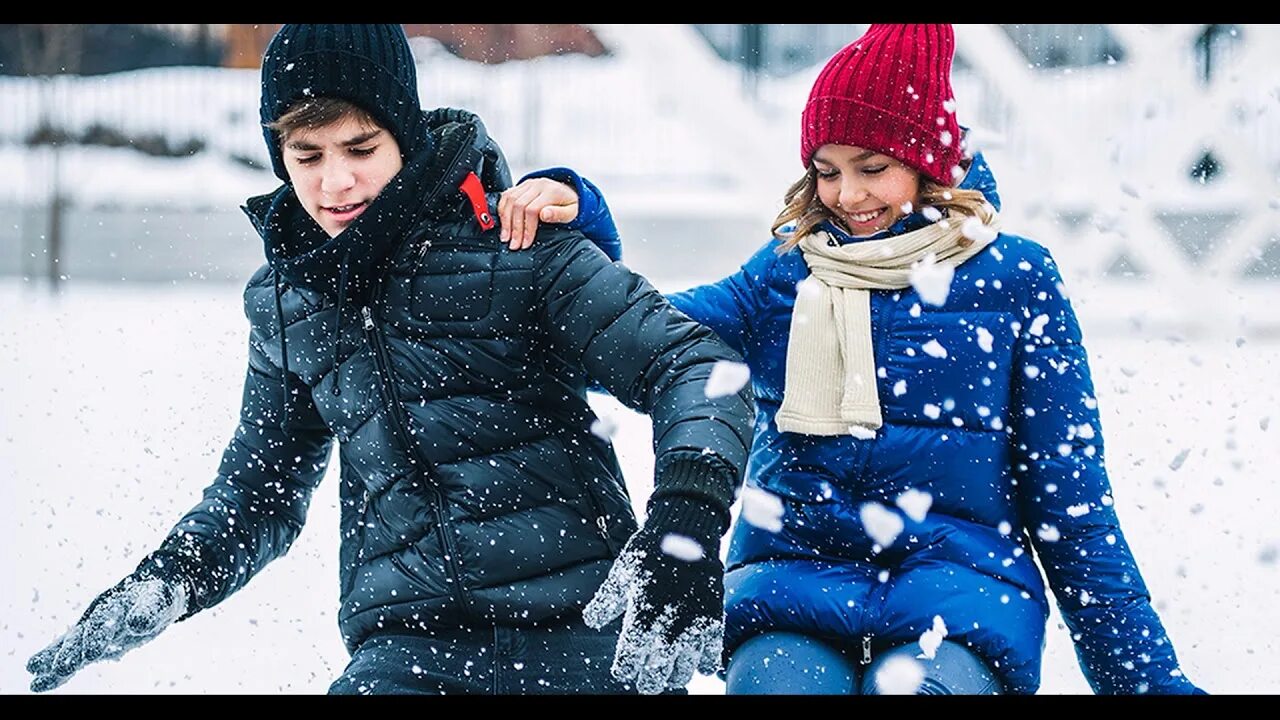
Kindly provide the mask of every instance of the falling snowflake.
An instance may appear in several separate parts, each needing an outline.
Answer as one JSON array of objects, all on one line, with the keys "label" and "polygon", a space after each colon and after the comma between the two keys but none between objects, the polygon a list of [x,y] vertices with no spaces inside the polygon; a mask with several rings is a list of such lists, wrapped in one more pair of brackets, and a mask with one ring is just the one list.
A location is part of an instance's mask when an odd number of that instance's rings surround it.
[{"label": "falling snowflake", "polygon": [[935,615],[933,619],[933,625],[931,629],[925,631],[920,637],[918,641],[922,651],[921,656],[928,659],[935,659],[937,650],[948,633],[944,620],[940,615]]},{"label": "falling snowflake", "polygon": [[896,505],[909,517],[916,522],[923,522],[932,503],[932,497],[930,493],[912,488],[899,495],[895,501]]},{"label": "falling snowflake", "polygon": [[978,217],[969,217],[963,223],[961,227],[961,232],[963,236],[975,242],[982,243],[987,243],[993,241],[997,235],[997,231],[984,223]]},{"label": "falling snowflake", "polygon": [[1271,544],[1262,548],[1258,556],[1259,563],[1266,565],[1275,565],[1280,552],[1280,548],[1275,544]]},{"label": "falling snowflake", "polygon": [[910,284],[919,294],[923,302],[935,306],[940,306],[944,305],[948,297],[954,275],[954,266],[945,263],[937,264],[935,256],[931,253],[911,269],[908,277]]},{"label": "falling snowflake", "polygon": [[715,398],[734,394],[746,385],[750,378],[750,372],[747,365],[739,362],[721,360],[716,362],[706,382],[704,390],[705,396],[709,398]]},{"label": "falling snowflake", "polygon": [[935,338],[922,345],[922,348],[925,353],[933,357],[941,359],[947,357],[947,351]]},{"label": "falling snowflake", "polygon": [[661,542],[661,551],[668,555],[687,562],[692,562],[702,559],[704,555],[703,547],[694,539],[686,536],[671,533],[664,536]]},{"label": "falling snowflake", "polygon": [[993,352],[993,343],[994,337],[991,332],[982,327],[978,326],[976,330],[978,338],[978,345],[983,351],[989,353]]},{"label": "falling snowflake", "polygon": [[1032,335],[1039,336],[1043,335],[1044,328],[1049,320],[1049,316],[1045,314],[1041,314],[1034,318],[1028,330]]},{"label": "falling snowflake", "polygon": [[773,533],[781,532],[784,509],[783,502],[779,497],[757,487],[745,485],[741,493],[742,507],[741,514],[743,519],[750,524]]},{"label": "falling snowflake", "polygon": [[877,503],[864,503],[859,511],[861,521],[869,537],[883,548],[889,547],[904,528],[904,523],[900,516]]},{"label": "falling snowflake", "polygon": [[924,668],[919,662],[911,658],[903,656],[895,656],[884,662],[875,675],[875,682],[880,694],[885,695],[915,695],[924,679]]},{"label": "falling snowflake", "polygon": [[877,433],[875,429],[870,428],[860,425],[850,425],[848,429],[850,434],[856,439],[865,440],[875,439]]},{"label": "falling snowflake", "polygon": [[595,436],[607,442],[611,440],[619,428],[619,424],[617,420],[610,416],[598,417],[592,424],[590,430]]}]

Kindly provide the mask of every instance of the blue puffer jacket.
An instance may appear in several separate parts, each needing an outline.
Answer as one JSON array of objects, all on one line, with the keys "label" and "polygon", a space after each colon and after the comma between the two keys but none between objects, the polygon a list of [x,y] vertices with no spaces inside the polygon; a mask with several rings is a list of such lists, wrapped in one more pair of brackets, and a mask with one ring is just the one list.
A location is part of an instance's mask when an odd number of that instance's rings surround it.
[{"label": "blue puffer jacket", "polygon": [[[988,249],[958,268],[945,306],[926,305],[914,289],[872,292],[871,323],[884,425],[872,440],[779,432],[773,420],[783,396],[787,342],[797,283],[810,274],[798,250],[778,255],[778,241],[767,242],[738,272],[718,282],[668,296],[675,306],[710,328],[742,354],[750,367],[758,408],[746,482],[784,498],[783,529],[776,534],[739,520],[732,534],[726,575],[727,652],[757,633],[782,630],[842,640],[871,653],[917,640],[941,615],[951,641],[968,644],[996,669],[1009,693],[1037,691],[1048,608],[1036,552],[1068,626],[1085,676],[1097,693],[1181,693],[1198,691],[1182,672],[1119,525],[1105,468],[1097,405],[1079,328],[1050,252],[1031,240],[1002,232]],[[902,517],[905,529],[888,548],[875,548],[860,519],[860,507],[875,502]],[[978,189],[999,208],[994,178],[980,154],[959,187]],[[894,503],[909,488],[929,493],[933,503],[921,523],[906,516]],[[878,238],[913,230],[929,222],[918,213],[905,217]],[[844,243],[858,241],[833,226],[825,227]],[[943,347],[942,353],[923,350],[933,340]]]}]

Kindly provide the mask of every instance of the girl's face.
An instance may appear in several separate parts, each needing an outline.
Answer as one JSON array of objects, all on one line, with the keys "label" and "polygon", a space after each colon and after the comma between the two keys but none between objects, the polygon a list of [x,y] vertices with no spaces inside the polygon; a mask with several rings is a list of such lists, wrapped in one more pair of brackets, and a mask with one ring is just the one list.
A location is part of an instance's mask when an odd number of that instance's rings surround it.
[{"label": "girl's face", "polygon": [[305,210],[331,237],[336,236],[360,215],[403,166],[398,144],[393,136],[382,128],[364,123],[352,116],[347,116],[339,121],[323,127],[296,131],[285,139],[283,152],[286,169],[298,197]]},{"label": "girl's face", "polygon": [[816,171],[817,193],[820,200],[844,225],[851,235],[858,237],[868,236],[887,228],[919,205],[920,174],[890,156],[856,146],[828,144],[817,149],[812,161]]}]

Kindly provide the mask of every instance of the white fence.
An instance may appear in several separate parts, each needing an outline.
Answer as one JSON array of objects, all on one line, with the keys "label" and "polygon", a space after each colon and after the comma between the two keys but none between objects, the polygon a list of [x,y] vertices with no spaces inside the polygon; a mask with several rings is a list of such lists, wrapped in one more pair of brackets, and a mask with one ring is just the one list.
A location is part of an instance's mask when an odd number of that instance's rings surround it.
[{"label": "white fence", "polygon": [[[986,149],[1005,198],[1006,226],[1049,245],[1086,305],[1096,301],[1124,323],[1158,322],[1177,327],[1280,326],[1280,236],[1278,172],[1280,168],[1280,27],[1241,25],[1242,42],[1208,87],[1197,76],[1193,43],[1203,25],[1110,25],[1125,51],[1122,62],[1071,71],[1032,69],[998,26],[959,25],[956,41],[966,69],[954,77],[960,119]],[[461,106],[477,111],[503,145],[517,173],[539,166],[568,165],[599,181],[619,215],[685,218],[690,231],[729,216],[761,230],[707,265],[715,272],[730,268],[763,239],[782,192],[798,174],[798,114],[818,66],[787,79],[762,81],[759,101],[745,96],[739,68],[721,61],[689,25],[596,26],[611,53],[607,58],[564,56],[486,66],[455,59],[433,41],[414,39],[423,104]],[[87,180],[109,155],[63,158],[60,178],[69,202],[129,206],[132,187],[145,188],[146,204],[208,201],[223,182],[230,198],[268,189],[270,174],[243,169],[220,176],[209,159],[239,157],[266,163],[257,115],[258,71],[166,68],[95,77],[0,78],[0,165],[22,181],[0,186],[0,203],[29,206],[47,202],[54,173],[46,153],[27,153],[24,143],[43,122],[78,136],[95,124],[135,136],[164,135],[175,146],[192,139],[204,143],[199,170],[174,162],[145,171],[173,175],[147,184],[107,172],[104,189]],[[1192,179],[1191,168],[1209,151],[1221,170],[1205,184]]]}]

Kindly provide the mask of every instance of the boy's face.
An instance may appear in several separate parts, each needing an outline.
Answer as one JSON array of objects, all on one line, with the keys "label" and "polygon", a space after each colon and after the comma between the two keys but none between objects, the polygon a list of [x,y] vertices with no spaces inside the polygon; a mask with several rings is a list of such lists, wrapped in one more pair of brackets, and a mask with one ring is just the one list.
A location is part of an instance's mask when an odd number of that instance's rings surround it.
[{"label": "boy's face", "polygon": [[365,211],[386,185],[400,170],[403,164],[398,144],[392,134],[376,124],[363,122],[354,116],[347,116],[326,126],[293,131],[282,143],[285,166],[298,198],[307,212],[330,237],[336,236]]}]

